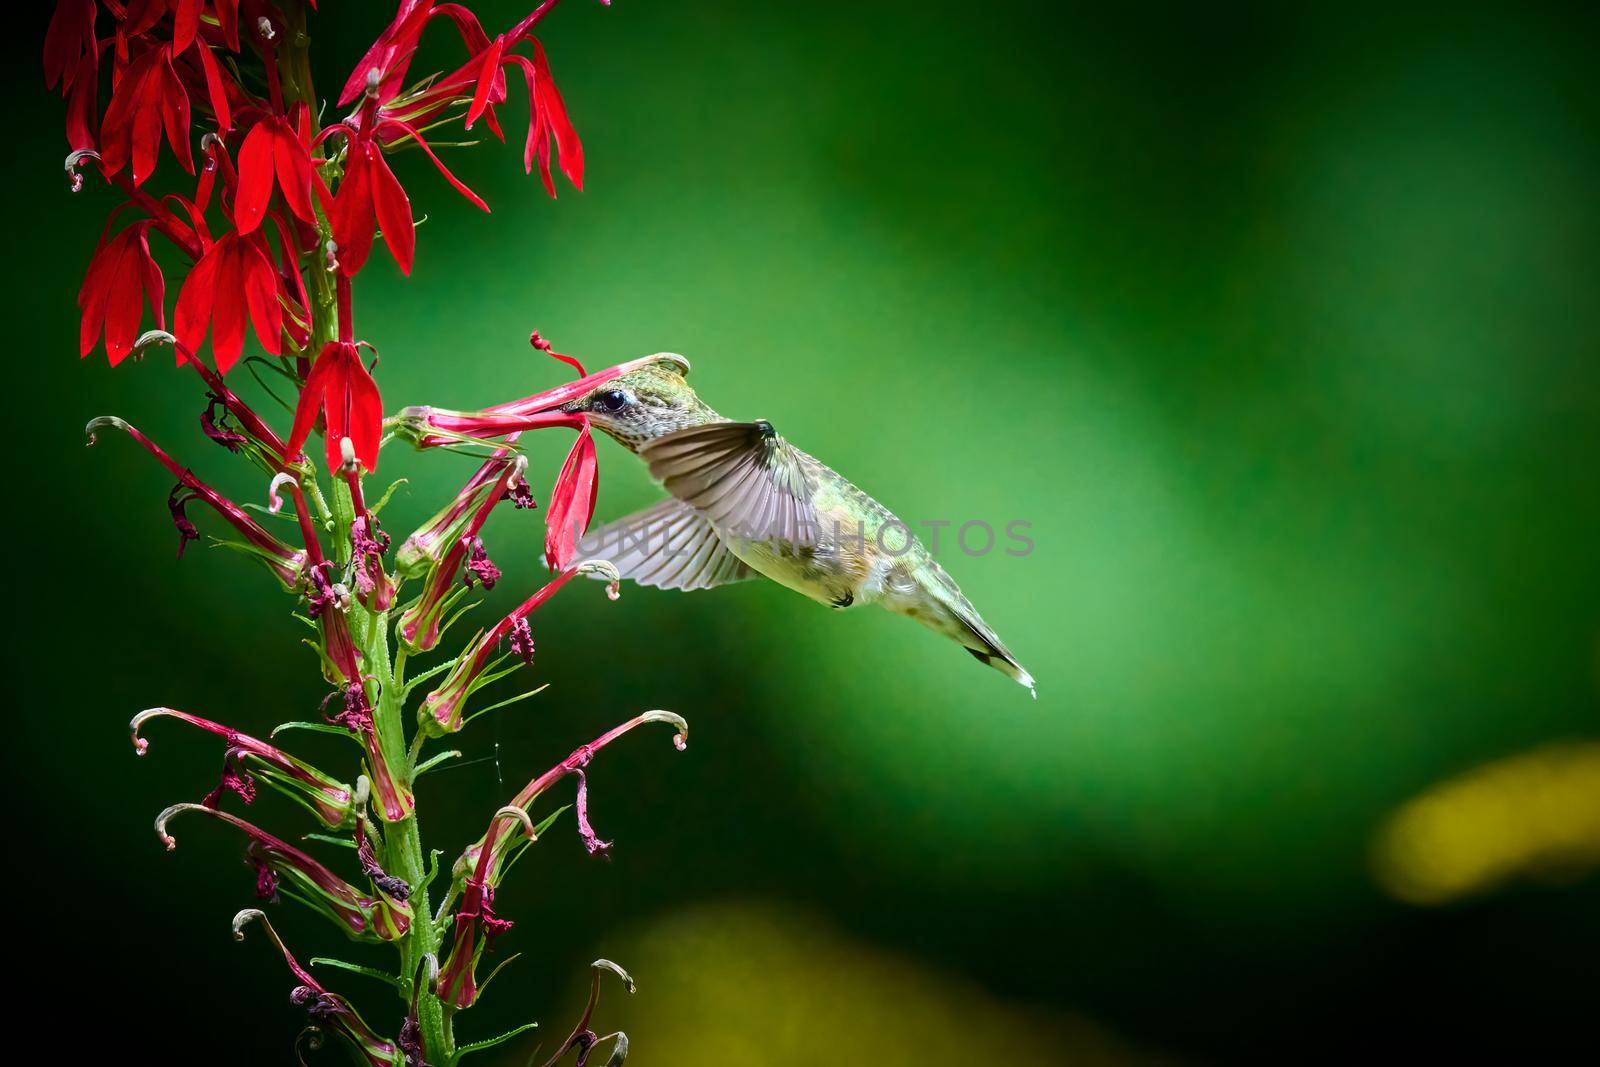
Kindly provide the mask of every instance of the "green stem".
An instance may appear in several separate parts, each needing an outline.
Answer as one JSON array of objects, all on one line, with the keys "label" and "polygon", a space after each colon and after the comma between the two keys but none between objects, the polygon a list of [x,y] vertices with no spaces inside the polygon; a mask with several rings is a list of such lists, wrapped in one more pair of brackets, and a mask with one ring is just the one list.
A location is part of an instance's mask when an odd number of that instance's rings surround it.
[{"label": "green stem", "polygon": [[[364,669],[380,686],[374,710],[374,727],[384,759],[409,784],[415,777],[416,758],[406,743],[404,718],[405,690],[403,648],[391,661],[388,613],[372,613],[353,603],[349,615],[351,634],[360,644]],[[425,877],[427,872],[418,819],[414,811],[407,818],[386,827],[383,846],[385,868],[412,886],[413,921],[406,938],[399,942],[400,962],[398,975],[405,1000],[427,956],[437,957],[440,945],[439,930],[432,920]],[[305,3],[295,2],[286,5],[291,26],[277,58],[285,100],[306,103],[315,133],[318,104],[311,77]],[[313,250],[308,268],[312,323],[311,353],[339,337],[340,310],[335,279],[325,266],[321,247]],[[450,1017],[423,975],[417,1003],[418,1021],[430,1063],[453,1063],[456,1053]],[[351,525],[355,517],[349,487],[335,477],[331,502],[334,550],[340,563],[349,561]],[[319,240],[327,240],[331,229],[319,210]]]}]

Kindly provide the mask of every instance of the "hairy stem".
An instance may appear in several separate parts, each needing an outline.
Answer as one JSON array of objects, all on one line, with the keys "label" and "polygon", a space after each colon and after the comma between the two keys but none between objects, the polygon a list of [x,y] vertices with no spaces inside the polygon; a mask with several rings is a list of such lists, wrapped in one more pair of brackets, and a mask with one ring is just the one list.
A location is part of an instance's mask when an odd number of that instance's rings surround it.
[{"label": "hairy stem", "polygon": [[[417,1006],[418,1020],[429,1061],[447,1065],[456,1055],[450,1021],[424,970],[426,956],[437,956],[439,945],[438,929],[431,919],[427,887],[422,884],[427,871],[416,812],[384,829],[383,866],[412,886],[414,918],[407,937],[399,943],[399,975],[405,998],[421,972]],[[363,672],[379,686],[373,712],[374,727],[384,759],[409,784],[415,773],[415,759],[406,742],[404,718],[404,652],[391,659],[388,612],[370,613],[356,603],[349,608],[352,637],[361,645]],[[308,266],[312,324],[310,353],[350,332],[349,286],[340,286],[327,266],[323,247],[313,250]],[[286,100],[306,103],[315,132],[319,107],[311,77],[305,3],[296,1],[286,6],[290,27],[278,56],[278,73]],[[356,516],[350,487],[335,477],[331,496],[334,550],[340,563],[349,561],[351,526]],[[331,229],[318,208],[320,241],[329,241]]]}]

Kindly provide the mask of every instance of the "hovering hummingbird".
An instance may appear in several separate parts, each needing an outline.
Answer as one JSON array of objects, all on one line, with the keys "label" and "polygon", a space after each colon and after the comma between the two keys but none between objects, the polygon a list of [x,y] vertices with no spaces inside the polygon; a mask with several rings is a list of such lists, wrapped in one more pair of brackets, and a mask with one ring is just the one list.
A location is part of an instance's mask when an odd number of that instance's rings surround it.
[{"label": "hovering hummingbird", "polygon": [[876,602],[958,642],[974,657],[1032,690],[1035,683],[931,554],[887,508],[812,456],[788,443],[767,421],[733,422],[706,405],[687,382],[688,360],[665,353],[562,406],[562,412],[580,414],[646,463],[671,496],[653,506],[588,532],[579,551],[611,560],[623,577],[654,588],[689,590],[708,588],[761,575],[836,610]]}]

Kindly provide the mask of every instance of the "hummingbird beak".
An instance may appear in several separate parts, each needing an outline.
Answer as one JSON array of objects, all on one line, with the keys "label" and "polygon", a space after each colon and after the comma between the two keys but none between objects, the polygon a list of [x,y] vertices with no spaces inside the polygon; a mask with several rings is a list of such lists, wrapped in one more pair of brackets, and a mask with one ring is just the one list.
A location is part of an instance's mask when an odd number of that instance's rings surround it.
[{"label": "hummingbird beak", "polygon": [[499,415],[527,415],[544,412],[581,413],[585,406],[582,401],[602,384],[656,362],[671,363],[680,373],[687,374],[690,363],[684,357],[671,353],[659,353],[626,362],[529,397],[491,407],[486,411]]}]

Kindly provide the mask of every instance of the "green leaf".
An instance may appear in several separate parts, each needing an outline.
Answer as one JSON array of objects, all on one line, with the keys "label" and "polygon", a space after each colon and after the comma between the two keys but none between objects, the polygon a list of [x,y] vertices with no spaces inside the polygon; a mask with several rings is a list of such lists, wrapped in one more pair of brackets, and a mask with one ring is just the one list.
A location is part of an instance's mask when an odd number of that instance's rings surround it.
[{"label": "green leaf", "polygon": [[292,509],[284,508],[275,512],[265,505],[253,502],[244,502],[240,506],[267,518],[291,524],[297,524],[297,518]]},{"label": "green leaf", "polygon": [[374,515],[378,514],[389,501],[395,492],[400,486],[408,484],[408,478],[399,478],[390,484],[375,504],[369,506],[368,511]]},{"label": "green leaf", "polygon": [[478,986],[477,998],[480,998],[491,982],[505,967],[520,957],[523,953],[519,952],[513,954],[502,960]]},{"label": "green leaf", "polygon": [[417,766],[412,774],[413,782],[428,770],[449,759],[462,757],[462,753],[458,750],[448,750],[432,757]]},{"label": "green leaf", "polygon": [[[449,630],[452,625],[470,610],[480,605],[483,601],[479,600],[465,604],[448,616],[438,630],[441,638]],[[470,594],[470,589],[463,585],[447,597],[442,610],[448,612],[462,599]]]},{"label": "green leaf", "polygon": [[409,988],[399,977],[372,967],[352,963],[334,958],[324,957],[314,957],[308,962],[312,965],[329,966],[370,977],[384,982],[398,989],[403,993],[409,993]]},{"label": "green leaf", "polygon": [[275,737],[281,732],[292,730],[304,730],[331,734],[354,740],[354,735],[346,728],[327,723],[303,721],[292,721],[277,725],[270,733],[268,738]]},{"label": "green leaf", "polygon": [[443,850],[435,849],[431,851],[428,870],[413,889],[413,895],[419,896],[437,876],[439,869],[439,860]]},{"label": "green leaf", "polygon": [[419,684],[455,666],[458,658],[453,658],[434,666],[411,678],[406,682],[405,691],[407,695]]},{"label": "green leaf", "polygon": [[[535,825],[535,837],[541,839],[549,827],[563,814],[570,809],[573,805],[564,805]],[[501,877],[504,878],[516,861],[533,842],[524,839],[519,842],[517,847],[506,858],[501,868]]]},{"label": "green leaf", "polygon": [[353,841],[348,838],[325,834],[317,832],[309,832],[301,836],[303,840],[311,840],[353,849],[357,847]]},{"label": "green leaf", "polygon": [[549,682],[535,688],[472,713],[463,719],[463,725],[482,715],[501,709],[510,705],[539,694],[549,687]]},{"label": "green leaf", "polygon": [[491,1038],[458,1046],[456,1056],[457,1060],[470,1053],[477,1052],[492,1048],[509,1040],[538,1026],[537,1022],[530,1022]]}]

